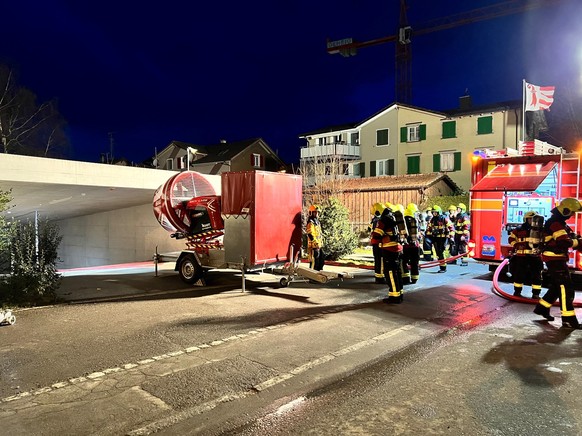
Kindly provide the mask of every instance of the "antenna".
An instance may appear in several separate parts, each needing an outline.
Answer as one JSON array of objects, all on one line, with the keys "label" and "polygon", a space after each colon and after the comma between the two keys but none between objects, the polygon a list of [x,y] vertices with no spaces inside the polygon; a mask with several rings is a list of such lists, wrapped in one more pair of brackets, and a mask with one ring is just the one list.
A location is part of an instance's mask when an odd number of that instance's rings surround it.
[{"label": "antenna", "polygon": [[113,134],[116,132],[108,132],[109,139],[110,143],[110,155],[111,163],[113,163],[114,157],[113,151],[114,147],[114,141]]}]

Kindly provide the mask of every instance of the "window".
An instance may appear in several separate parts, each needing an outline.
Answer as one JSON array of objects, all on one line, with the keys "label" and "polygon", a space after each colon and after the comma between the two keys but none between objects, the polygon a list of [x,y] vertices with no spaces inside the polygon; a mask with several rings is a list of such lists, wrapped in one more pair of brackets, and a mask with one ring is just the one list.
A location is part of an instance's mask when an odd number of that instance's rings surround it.
[{"label": "window", "polygon": [[433,172],[446,172],[457,171],[461,170],[461,152],[442,152],[433,155]]},{"label": "window", "polygon": [[353,145],[359,145],[359,132],[355,132],[350,134],[350,144]]},{"label": "window", "polygon": [[335,135],[334,137],[334,141],[332,142],[337,143],[341,143],[342,141],[342,136],[340,133],[339,135]]},{"label": "window", "polygon": [[380,146],[389,145],[389,129],[376,130],[377,136],[376,146]]},{"label": "window", "polygon": [[414,156],[407,156],[407,174],[420,174],[420,155],[416,155]]},{"label": "window", "polygon": [[380,160],[376,161],[376,175],[378,176],[389,175],[394,175],[394,159],[387,159],[383,160]]},{"label": "window", "polygon": [[489,134],[493,133],[493,128],[492,124],[493,118],[492,116],[483,116],[478,118],[477,123],[477,133],[478,135],[485,134]]},{"label": "window", "polygon": [[407,129],[407,142],[416,142],[420,141],[420,126],[418,125],[416,126],[408,126]]},{"label": "window", "polygon": [[262,166],[262,156],[259,154],[252,154],[251,158],[252,162],[252,166],[256,168],[261,168]]},{"label": "window", "polygon": [[173,170],[173,160],[172,158],[168,158],[166,162],[166,169],[169,170]]},{"label": "window", "polygon": [[405,126],[400,128],[400,142],[404,143],[411,142],[416,142],[426,140],[426,124],[415,124],[413,125]]},{"label": "window", "polygon": [[456,136],[456,121],[444,121],[442,124],[442,139],[455,138]]},{"label": "window", "polygon": [[319,137],[321,138],[317,138],[317,145],[324,146],[322,145],[327,145],[327,137]]},{"label": "window", "polygon": [[360,163],[356,163],[352,164],[352,175],[358,177],[360,176]]}]

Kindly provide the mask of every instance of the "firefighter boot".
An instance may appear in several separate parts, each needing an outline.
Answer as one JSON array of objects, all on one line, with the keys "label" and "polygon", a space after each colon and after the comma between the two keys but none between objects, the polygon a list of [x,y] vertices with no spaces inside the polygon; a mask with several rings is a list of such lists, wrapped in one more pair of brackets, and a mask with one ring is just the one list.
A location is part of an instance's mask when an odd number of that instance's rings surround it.
[{"label": "firefighter boot", "polygon": [[382,277],[376,277],[375,279],[375,283],[380,284],[384,284],[386,283],[384,278]]},{"label": "firefighter boot", "polygon": [[523,288],[523,284],[514,283],[514,291],[513,296],[521,296],[521,292]]},{"label": "firefighter boot", "polygon": [[535,307],[533,312],[538,315],[539,315],[543,317],[547,320],[552,322],[555,318],[554,317],[550,315],[550,308],[548,307],[543,306],[542,304],[538,303]]},{"label": "firefighter boot", "polygon": [[532,293],[532,299],[539,300],[540,298],[540,294],[539,289],[536,293],[536,290],[533,290]]},{"label": "firefighter boot", "polygon": [[562,327],[564,328],[577,329],[581,329],[582,327],[576,317],[577,316],[563,316],[562,319]]}]

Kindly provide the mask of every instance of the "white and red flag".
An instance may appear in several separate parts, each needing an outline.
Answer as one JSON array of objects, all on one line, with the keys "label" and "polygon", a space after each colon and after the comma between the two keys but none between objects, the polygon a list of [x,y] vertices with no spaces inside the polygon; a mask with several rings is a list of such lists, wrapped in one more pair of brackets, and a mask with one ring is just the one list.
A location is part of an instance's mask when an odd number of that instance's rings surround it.
[{"label": "white and red flag", "polygon": [[553,102],[554,96],[555,86],[538,86],[525,82],[525,111],[536,111],[549,109]]}]

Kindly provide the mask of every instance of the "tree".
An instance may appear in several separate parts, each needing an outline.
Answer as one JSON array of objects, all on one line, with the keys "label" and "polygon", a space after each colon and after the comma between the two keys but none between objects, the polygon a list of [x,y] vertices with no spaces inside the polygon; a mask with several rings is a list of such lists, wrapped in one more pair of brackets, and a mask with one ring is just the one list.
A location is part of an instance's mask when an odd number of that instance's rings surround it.
[{"label": "tree", "polygon": [[63,157],[69,149],[69,142],[65,132],[66,122],[57,109],[57,104],[55,100],[38,104],[36,95],[27,88],[17,85],[14,71],[8,66],[0,65],[0,143],[1,151],[6,153],[50,157]]},{"label": "tree", "polygon": [[[11,224],[6,219],[4,215],[0,215],[0,275],[9,271],[10,263],[9,246],[11,234]],[[12,200],[11,192],[0,190],[0,213],[1,213],[9,209],[9,204]]]},{"label": "tree", "polygon": [[322,203],[322,209],[320,217],[323,235],[324,244],[323,249],[328,259],[337,260],[346,255],[354,252],[358,245],[358,237],[353,231],[349,219],[349,211],[336,197],[331,197]]}]

